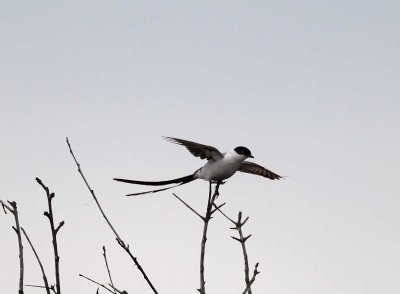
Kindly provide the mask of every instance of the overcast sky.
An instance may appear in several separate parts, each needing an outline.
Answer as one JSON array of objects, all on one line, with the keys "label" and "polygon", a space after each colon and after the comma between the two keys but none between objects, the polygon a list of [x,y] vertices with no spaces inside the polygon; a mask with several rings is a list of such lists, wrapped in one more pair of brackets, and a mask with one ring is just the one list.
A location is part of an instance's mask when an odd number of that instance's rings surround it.
[{"label": "overcast sky", "polygon": [[[164,180],[192,173],[204,163],[181,147],[164,141],[161,136],[172,136],[214,146],[224,152],[242,144],[251,150],[256,162],[287,178],[278,182],[244,174],[236,174],[221,188],[219,202],[226,202],[225,211],[234,218],[240,210],[250,218],[243,230],[253,236],[247,241],[251,270],[258,261],[260,273],[254,284],[254,293],[295,294],[357,294],[400,293],[399,179],[400,159],[400,22],[398,1],[51,1],[4,1],[0,2],[0,154],[1,200],[17,200],[22,224],[30,235],[53,284],[50,230],[43,213],[47,205],[45,195],[34,179],[39,176],[55,193],[54,210],[57,221],[65,220],[65,226],[59,231],[59,242],[62,288],[64,293],[95,293],[97,286],[77,276],[82,273],[104,283],[108,281],[100,247],[106,245],[115,284],[131,293],[152,293],[138,271],[117,244],[80,177],[65,143],[67,135],[83,169],[112,223],[137,257],[160,293],[196,293],[199,286],[199,262],[202,222],[171,195],[171,190],[154,195],[133,198],[123,197],[128,193],[139,192],[146,188],[111,181],[114,176],[143,180]],[[209,293],[242,293],[244,287],[242,255],[239,244],[231,239],[231,224],[219,214],[211,221],[206,256],[206,288]],[[16,293],[18,284],[18,252],[12,217],[1,213],[0,218],[0,283],[2,293]],[[178,188],[174,191],[201,212],[205,210],[209,185],[201,180]],[[42,285],[41,274],[29,246],[25,243],[25,283]],[[25,293],[44,293],[39,289],[25,288]]]}]

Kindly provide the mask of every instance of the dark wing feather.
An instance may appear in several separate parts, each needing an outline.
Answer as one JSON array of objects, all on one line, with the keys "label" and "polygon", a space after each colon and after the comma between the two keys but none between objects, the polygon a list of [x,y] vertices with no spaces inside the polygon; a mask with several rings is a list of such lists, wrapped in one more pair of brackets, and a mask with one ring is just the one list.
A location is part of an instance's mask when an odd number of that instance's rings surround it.
[{"label": "dark wing feather", "polygon": [[259,165],[252,162],[247,161],[243,161],[238,170],[242,172],[253,174],[265,177],[270,179],[273,180],[282,178],[282,177]]},{"label": "dark wing feather", "polygon": [[190,153],[196,157],[200,157],[202,159],[212,159],[216,160],[221,158],[224,156],[214,147],[193,142],[181,139],[169,137],[164,137],[167,141],[184,146],[188,149]]}]

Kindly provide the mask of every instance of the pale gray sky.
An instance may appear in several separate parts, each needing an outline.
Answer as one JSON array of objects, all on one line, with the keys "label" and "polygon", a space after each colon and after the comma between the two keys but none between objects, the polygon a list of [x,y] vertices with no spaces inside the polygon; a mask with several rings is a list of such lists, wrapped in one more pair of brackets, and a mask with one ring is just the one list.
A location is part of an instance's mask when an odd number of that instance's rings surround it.
[{"label": "pale gray sky", "polygon": [[[252,151],[257,162],[288,178],[278,182],[238,173],[221,188],[221,201],[227,202],[226,212],[233,216],[240,210],[250,217],[244,232],[254,234],[248,243],[251,265],[259,260],[261,273],[254,284],[254,293],[347,294],[399,293],[400,255],[399,217],[400,117],[400,25],[398,1],[122,1],[0,1],[0,137],[0,175],[3,180],[0,198],[18,201],[22,224],[34,242],[48,272],[52,270],[50,234],[43,212],[46,208],[45,196],[34,179],[39,176],[56,194],[54,208],[57,219],[67,222],[59,234],[63,289],[65,293],[95,293],[96,286],[78,277],[79,272],[107,283],[107,274],[103,265],[101,246],[106,244],[115,283],[130,293],[151,293],[137,269],[133,267],[115,241],[79,176],[65,144],[68,136],[88,178],[113,223],[148,272],[160,293],[194,293],[199,285],[198,265],[202,223],[167,192],[140,198],[124,198],[125,193],[142,191],[143,187],[112,182],[113,176],[155,181],[190,174],[204,163],[180,147],[163,141],[161,136],[173,136],[215,146],[223,151],[243,144]],[[244,284],[242,258],[239,245],[231,239],[230,223],[217,215],[211,224],[206,260],[206,276],[208,293],[241,293]],[[2,214],[0,218],[1,293],[17,292],[18,256],[11,216]],[[199,210],[204,210],[208,186],[206,182],[197,181],[174,191]],[[26,243],[26,283],[41,284],[41,273]],[[25,293],[40,293],[44,291],[27,288]]]}]

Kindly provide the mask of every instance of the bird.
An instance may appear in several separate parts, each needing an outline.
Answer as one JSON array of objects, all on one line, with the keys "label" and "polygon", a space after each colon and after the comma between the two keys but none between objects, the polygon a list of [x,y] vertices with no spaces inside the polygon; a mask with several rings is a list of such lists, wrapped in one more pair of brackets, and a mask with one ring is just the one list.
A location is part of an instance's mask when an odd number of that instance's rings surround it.
[{"label": "bird", "polygon": [[170,187],[154,190],[136,193],[128,194],[125,196],[134,196],[162,191],[191,182],[198,179],[202,179],[214,183],[221,183],[232,176],[238,171],[264,177],[273,180],[282,178],[283,177],[253,162],[247,161],[248,158],[254,158],[249,149],[243,146],[239,146],[230,151],[222,153],[215,147],[172,137],[163,137],[169,142],[184,146],[193,156],[208,160],[206,164],[193,173],[189,175],[174,179],[162,181],[142,181],[118,178],[113,178],[116,181],[133,184],[152,186],[164,186],[173,184],[177,184]]}]

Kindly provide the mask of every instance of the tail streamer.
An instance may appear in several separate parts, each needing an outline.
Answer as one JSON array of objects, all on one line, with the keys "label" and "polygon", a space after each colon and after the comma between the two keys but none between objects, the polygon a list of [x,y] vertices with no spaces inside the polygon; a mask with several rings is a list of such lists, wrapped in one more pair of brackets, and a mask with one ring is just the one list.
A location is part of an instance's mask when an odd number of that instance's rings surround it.
[{"label": "tail streamer", "polygon": [[180,186],[184,184],[185,184],[185,182],[181,182],[183,183],[180,183],[176,185],[174,185],[170,187],[154,190],[142,192],[137,193],[133,193],[125,195],[126,196],[137,196],[146,194],[150,194],[158,192],[163,191],[176,187]]}]

